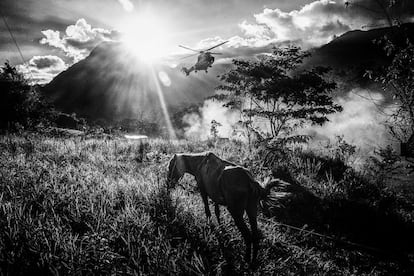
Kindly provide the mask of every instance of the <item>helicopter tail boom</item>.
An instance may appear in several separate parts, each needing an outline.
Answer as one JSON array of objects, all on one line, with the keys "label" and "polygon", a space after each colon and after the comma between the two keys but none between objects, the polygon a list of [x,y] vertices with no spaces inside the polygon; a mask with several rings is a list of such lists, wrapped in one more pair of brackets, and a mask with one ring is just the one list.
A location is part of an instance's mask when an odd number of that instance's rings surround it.
[{"label": "helicopter tail boom", "polygon": [[189,68],[189,69],[185,67],[182,67],[181,71],[185,73],[187,77],[188,75],[189,77],[189,75],[194,69],[194,67]]}]

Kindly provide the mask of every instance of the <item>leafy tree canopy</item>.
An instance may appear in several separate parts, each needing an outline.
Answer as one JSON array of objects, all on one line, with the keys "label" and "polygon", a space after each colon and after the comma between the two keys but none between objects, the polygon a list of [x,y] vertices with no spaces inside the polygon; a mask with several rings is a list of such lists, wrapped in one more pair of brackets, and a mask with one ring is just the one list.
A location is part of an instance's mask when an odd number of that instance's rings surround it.
[{"label": "leafy tree canopy", "polygon": [[257,131],[257,122],[264,123],[269,131],[260,131],[265,138],[287,138],[293,131],[307,123],[321,125],[328,120],[327,115],[343,110],[340,106],[333,101],[331,94],[336,87],[336,83],[326,80],[325,76],[329,69],[322,67],[316,67],[312,69],[299,71],[299,67],[305,58],[309,56],[308,52],[302,51],[299,47],[291,46],[283,48],[274,48],[272,54],[260,56],[257,60],[233,60],[233,69],[219,77],[224,83],[217,88],[223,92],[212,97],[223,102],[226,107],[240,110],[242,117],[242,124]]}]

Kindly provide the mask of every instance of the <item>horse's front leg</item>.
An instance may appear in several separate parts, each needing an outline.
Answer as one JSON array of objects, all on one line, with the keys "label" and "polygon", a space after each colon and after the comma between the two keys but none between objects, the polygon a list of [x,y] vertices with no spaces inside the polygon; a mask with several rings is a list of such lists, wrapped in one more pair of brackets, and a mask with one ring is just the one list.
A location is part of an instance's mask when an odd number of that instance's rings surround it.
[{"label": "horse's front leg", "polygon": [[220,207],[218,203],[215,203],[215,214],[219,225],[220,223],[221,225],[220,214]]},{"label": "horse's front leg", "polygon": [[250,223],[252,236],[253,248],[253,255],[251,264],[253,267],[257,265],[257,256],[259,248],[260,239],[261,239],[260,231],[258,230],[257,223],[257,204],[258,204],[256,200],[250,200],[248,203],[247,209],[246,210],[248,218]]}]

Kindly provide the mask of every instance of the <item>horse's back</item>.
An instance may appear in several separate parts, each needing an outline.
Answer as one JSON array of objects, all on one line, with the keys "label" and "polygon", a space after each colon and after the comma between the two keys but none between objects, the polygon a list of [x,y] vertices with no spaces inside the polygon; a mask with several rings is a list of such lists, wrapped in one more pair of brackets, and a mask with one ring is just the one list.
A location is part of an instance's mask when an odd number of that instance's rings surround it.
[{"label": "horse's back", "polygon": [[252,177],[249,171],[245,168],[244,167],[231,165],[226,165],[228,166],[225,166],[222,172],[221,177],[223,180],[227,182],[226,185],[231,185],[231,183],[235,183],[238,182],[240,187],[240,183],[244,183],[241,185],[248,184],[251,180],[252,182]]},{"label": "horse's back", "polygon": [[256,185],[259,185],[254,179],[250,172],[246,168],[239,166],[226,166],[223,170],[219,180],[221,188],[228,194],[230,195],[235,193],[240,194],[245,194],[249,196],[256,194]]}]

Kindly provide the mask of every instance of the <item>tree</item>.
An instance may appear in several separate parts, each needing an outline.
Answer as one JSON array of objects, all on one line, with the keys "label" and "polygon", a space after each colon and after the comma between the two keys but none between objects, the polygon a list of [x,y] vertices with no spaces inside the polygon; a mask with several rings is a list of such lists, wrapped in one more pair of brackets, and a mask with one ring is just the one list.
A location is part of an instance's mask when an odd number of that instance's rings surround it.
[{"label": "tree", "polygon": [[222,124],[221,123],[216,121],[217,120],[212,120],[211,123],[210,133],[213,139],[216,140],[218,136],[218,127],[222,126]]},{"label": "tree", "polygon": [[[414,46],[410,39],[405,26],[401,23],[411,17],[404,16],[406,13],[405,8],[408,4],[408,0],[374,0],[374,9],[357,3],[350,3],[358,8],[367,10],[373,14],[379,15],[380,19],[386,19],[387,24],[390,28],[389,33],[384,37],[375,42],[382,46],[387,55],[390,59],[390,63],[383,67],[375,70],[368,70],[366,75],[376,82],[381,84],[385,94],[391,97],[393,106],[386,122],[388,128],[392,137],[401,142],[401,153],[410,156],[414,155],[414,147],[413,143],[414,139]],[[402,153],[405,151],[410,151],[410,153]]]},{"label": "tree", "polygon": [[333,102],[331,92],[336,88],[336,84],[325,79],[325,74],[330,70],[321,67],[300,71],[299,68],[304,58],[308,57],[309,53],[303,51],[298,47],[291,46],[283,48],[274,48],[272,55],[264,55],[255,60],[233,60],[234,68],[219,78],[225,83],[217,88],[224,93],[216,94],[213,98],[224,102],[224,106],[240,111],[242,124],[251,132],[260,133],[265,140],[280,141],[286,142],[303,140],[304,136],[292,134],[294,131],[306,124],[314,124],[321,125],[328,120],[327,115],[340,111],[341,107]]},{"label": "tree", "polygon": [[414,46],[408,39],[406,45],[402,47],[390,40],[386,40],[384,48],[392,59],[391,63],[380,70],[376,72],[369,71],[367,72],[370,77],[377,82],[381,83],[384,93],[390,95],[393,100],[393,107],[386,123],[393,137],[402,142],[406,142],[414,133]]},{"label": "tree", "polygon": [[44,120],[50,114],[51,110],[41,98],[36,89],[29,84],[23,75],[7,62],[6,61],[4,66],[0,68],[0,129],[4,129],[15,130],[19,125],[25,128],[33,127]]}]

